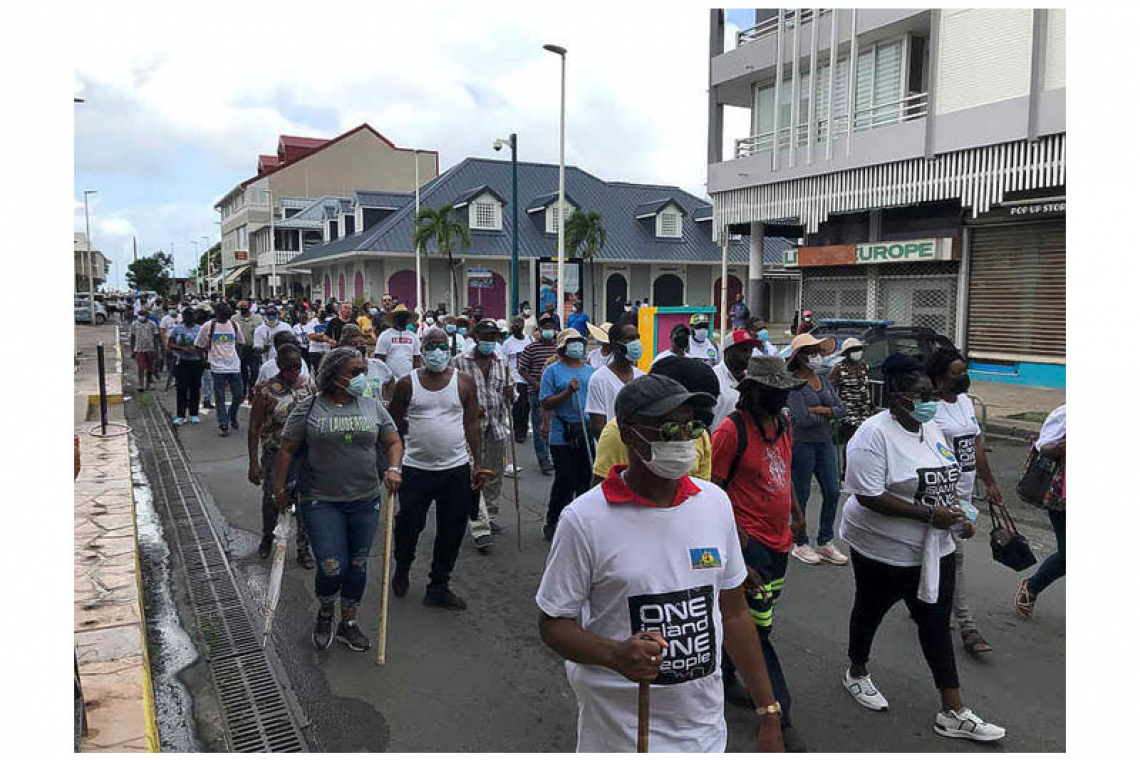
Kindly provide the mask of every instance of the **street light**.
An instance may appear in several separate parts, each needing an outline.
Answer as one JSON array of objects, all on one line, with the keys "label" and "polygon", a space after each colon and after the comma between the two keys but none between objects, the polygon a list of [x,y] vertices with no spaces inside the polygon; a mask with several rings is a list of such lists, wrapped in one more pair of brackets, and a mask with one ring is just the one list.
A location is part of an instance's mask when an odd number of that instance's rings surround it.
[{"label": "street light", "polygon": [[[421,270],[421,246],[417,245],[415,250],[416,280],[416,312],[421,323],[425,312]],[[420,210],[420,182],[418,157],[421,151],[417,149],[413,149],[413,159],[415,167],[415,216],[413,222],[413,234],[414,236]]]},{"label": "street light", "polygon": [[512,317],[519,313],[519,261],[518,242],[517,167],[517,134],[513,133],[506,140],[496,139],[493,146],[494,150],[499,151],[505,145],[510,145],[511,151],[512,185],[511,206],[512,228],[511,259],[510,277],[511,281],[511,292],[510,313]]},{"label": "street light", "polygon": [[563,47],[551,44],[545,44],[542,49],[559,55],[561,62],[561,98],[560,121],[559,181],[558,220],[558,255],[556,303],[556,309],[559,316],[559,324],[563,325],[564,293],[565,235],[564,231],[565,215],[565,107],[566,59],[567,50]]},{"label": "street light", "polygon": [[202,269],[199,255],[198,254],[198,241],[193,239],[188,242],[193,246],[193,260],[195,263],[195,272],[197,273],[198,287],[198,291],[199,295],[202,295]]},{"label": "street light", "polygon": [[93,273],[91,249],[91,241],[89,219],[88,196],[99,192],[92,190],[83,190],[85,215],[86,243],[86,262],[88,291],[90,314],[90,320],[92,325],[96,325],[96,314],[93,289]]}]

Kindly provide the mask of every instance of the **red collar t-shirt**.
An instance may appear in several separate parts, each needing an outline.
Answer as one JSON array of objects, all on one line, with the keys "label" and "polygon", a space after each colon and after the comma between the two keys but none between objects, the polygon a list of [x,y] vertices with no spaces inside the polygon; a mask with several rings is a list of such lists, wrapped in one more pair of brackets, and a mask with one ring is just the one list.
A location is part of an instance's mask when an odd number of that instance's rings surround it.
[{"label": "red collar t-shirt", "polygon": [[[659,508],[663,505],[654,504],[644,500],[630,489],[621,473],[628,468],[628,464],[619,464],[612,467],[610,472],[601,485],[603,493],[607,501],[611,503],[633,503],[642,506]],[[674,507],[678,506],[691,496],[698,494],[701,490],[687,474],[679,480],[672,502],[666,506]]]},{"label": "red collar t-shirt", "polygon": [[[732,503],[737,525],[749,536],[775,551],[788,552],[794,543],[790,525],[792,497],[791,462],[792,440],[790,426],[785,419],[784,431],[774,443],[766,441],[750,415],[740,413],[745,423],[747,444],[732,480],[726,484],[725,489]],[[712,437],[712,473],[715,478],[727,478],[736,454],[738,443],[736,426],[731,416],[722,421]]]}]

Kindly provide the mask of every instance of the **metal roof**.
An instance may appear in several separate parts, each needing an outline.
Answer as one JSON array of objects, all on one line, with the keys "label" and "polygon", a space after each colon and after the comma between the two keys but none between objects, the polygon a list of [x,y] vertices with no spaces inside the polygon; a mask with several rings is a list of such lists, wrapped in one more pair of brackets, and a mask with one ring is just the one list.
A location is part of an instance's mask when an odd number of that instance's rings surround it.
[{"label": "metal roof", "polygon": [[[556,191],[535,198],[526,204],[525,209],[526,213],[533,213],[545,209],[557,200],[559,193]],[[577,208],[582,208],[567,191],[565,195],[566,202]]]},{"label": "metal roof", "polygon": [[464,206],[484,194],[489,194],[496,198],[500,203],[505,204],[506,200],[502,197],[492,188],[485,184],[470,189],[462,193],[452,201],[453,207],[459,208]]},{"label": "metal roof", "polygon": [[666,197],[639,204],[634,211],[635,217],[640,219],[649,216],[655,215],[666,207],[671,204],[678,206],[681,210],[683,215],[687,214],[684,206],[671,197]]},{"label": "metal roof", "polygon": [[[597,257],[601,260],[693,263],[720,262],[720,246],[711,237],[711,224],[695,222],[694,211],[709,205],[707,200],[694,196],[677,187],[621,182],[608,182],[570,165],[566,169],[567,196],[579,199],[574,205],[583,210],[601,212],[608,241]],[[344,253],[412,253],[414,204],[409,202],[372,229],[310,248],[292,261],[291,266],[310,264]],[[421,187],[421,207],[437,207],[454,202],[472,188],[486,186],[502,198],[511,198],[511,165],[509,161],[470,157]],[[655,238],[651,226],[637,221],[636,209],[668,198],[686,212],[682,220],[682,238]],[[520,162],[518,166],[518,197],[540,200],[557,193],[558,165]],[[469,258],[510,256],[511,204],[504,203],[502,231],[471,230],[471,247],[454,253]],[[557,235],[545,233],[545,218],[519,213],[519,255],[529,258],[554,255]],[[729,242],[729,261],[737,264],[748,262],[749,243],[746,237]],[[779,261],[781,252],[795,243],[777,238],[765,238],[765,260]]]},{"label": "metal roof", "polygon": [[399,208],[409,201],[414,199],[414,194],[378,191],[367,191],[359,190],[354,193],[354,199],[357,205],[374,208]]}]

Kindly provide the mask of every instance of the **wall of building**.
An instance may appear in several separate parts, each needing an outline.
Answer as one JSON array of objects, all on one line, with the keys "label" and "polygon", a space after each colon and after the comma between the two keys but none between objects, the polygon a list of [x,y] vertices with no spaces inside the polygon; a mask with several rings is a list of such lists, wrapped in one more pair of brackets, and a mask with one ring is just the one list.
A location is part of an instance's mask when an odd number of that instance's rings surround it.
[{"label": "wall of building", "polygon": [[935,113],[940,115],[1029,95],[1033,31],[1033,11],[1029,9],[943,9],[940,15],[938,65],[936,76]]},{"label": "wall of building", "polygon": [[1047,10],[1047,26],[1045,43],[1043,89],[1048,91],[1064,88],[1066,80],[1066,25],[1065,8]]}]

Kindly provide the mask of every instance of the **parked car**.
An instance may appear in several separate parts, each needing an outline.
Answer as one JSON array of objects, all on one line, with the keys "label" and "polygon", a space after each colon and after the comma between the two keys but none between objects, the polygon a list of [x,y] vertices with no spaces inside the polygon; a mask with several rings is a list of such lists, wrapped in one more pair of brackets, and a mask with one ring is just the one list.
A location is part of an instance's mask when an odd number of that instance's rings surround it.
[{"label": "parked car", "polygon": [[122,314],[127,310],[124,302],[119,296],[100,294],[95,295],[96,302],[101,303],[109,315]]},{"label": "parked car", "polygon": [[[88,298],[84,297],[76,296],[74,300],[75,323],[90,323],[91,315],[90,304]],[[107,319],[108,315],[106,308],[100,303],[96,301],[95,321],[97,325],[103,325]]]},{"label": "parked car", "polygon": [[[821,319],[809,332],[816,338],[834,337],[836,341],[836,351],[825,358],[821,372],[828,372],[841,358],[839,353],[844,340],[854,337],[866,344],[864,359],[868,367],[871,380],[882,381],[881,367],[887,356],[897,352],[916,356],[923,362],[941,347],[953,347],[953,341],[929,328],[921,326],[896,326],[892,320]],[[786,346],[779,355],[786,359],[790,354],[790,346]]]}]

